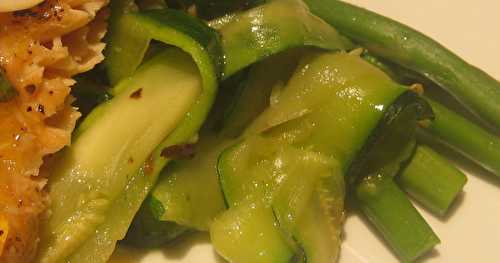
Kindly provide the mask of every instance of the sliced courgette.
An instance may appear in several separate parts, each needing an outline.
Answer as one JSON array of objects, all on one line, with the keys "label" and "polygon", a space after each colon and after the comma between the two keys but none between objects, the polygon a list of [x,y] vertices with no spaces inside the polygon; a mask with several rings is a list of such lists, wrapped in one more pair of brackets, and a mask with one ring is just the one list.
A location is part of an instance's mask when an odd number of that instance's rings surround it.
[{"label": "sliced courgette", "polygon": [[[181,235],[188,232],[188,228],[169,221],[158,221],[150,208],[143,205],[135,217],[131,225],[123,242],[135,247],[154,248],[160,247],[166,243],[173,241]],[[147,199],[145,199],[146,204],[152,203]]]},{"label": "sliced courgette", "polygon": [[249,10],[240,14],[231,15],[213,22],[212,26],[218,29],[221,35],[224,52],[224,75],[231,75],[252,63],[279,52],[293,47],[312,46],[332,50],[344,50],[352,48],[352,44],[345,38],[339,35],[336,30],[317,17],[311,14],[307,6],[301,0],[275,0]]},{"label": "sliced courgette", "polygon": [[239,136],[250,123],[263,111],[272,103],[272,99],[284,88],[291,76],[297,66],[300,57],[305,50],[301,49],[292,49],[285,52],[277,54],[250,67],[246,81],[242,82],[239,92],[233,99],[232,103],[227,107],[225,117],[223,121],[223,130],[221,133],[226,136],[233,137]]},{"label": "sliced courgette", "polygon": [[[320,167],[309,162],[298,162],[302,167],[284,178],[272,202],[273,210],[281,227],[297,242],[303,252],[303,262],[323,262],[328,263],[332,262],[338,257],[340,248],[342,225],[344,214],[344,196],[345,190],[343,174],[338,167],[334,168],[325,166],[325,162],[320,160]],[[301,154],[301,160],[309,158],[313,160],[319,158],[308,154]],[[330,169],[321,171],[327,167]]]},{"label": "sliced courgette", "polygon": [[206,135],[202,134],[195,150],[194,157],[188,160],[181,160],[172,162],[164,171],[161,176],[157,185],[155,186],[150,195],[152,200],[149,204],[151,211],[155,211],[155,218],[160,221],[170,221],[193,229],[207,231],[214,218],[225,209],[225,205],[217,178],[216,164],[219,153],[226,147],[231,144],[231,140],[221,140],[214,134]]},{"label": "sliced courgette", "polygon": [[294,251],[289,243],[283,236],[279,228],[275,223],[275,217],[270,206],[265,204],[259,197],[255,196],[255,199],[248,199],[244,201],[238,206],[232,207],[216,219],[210,229],[210,233],[212,244],[220,255],[230,262],[252,263],[256,262],[269,263],[290,262],[294,257]]},{"label": "sliced courgette", "polygon": [[[127,14],[125,20],[131,24],[117,24],[139,30],[146,39],[156,38],[170,44],[178,44],[192,53],[186,54],[173,48],[152,60],[156,63],[147,63],[132,76],[123,80],[111,90],[115,97],[93,111],[80,127],[76,133],[72,147],[63,153],[50,184],[53,205],[51,209],[53,213],[45,228],[39,258],[40,262],[105,262],[111,254],[117,241],[123,238],[133,218],[164,165],[168,162],[168,158],[164,158],[161,153],[164,148],[174,145],[185,143],[195,135],[209,110],[216,92],[218,71],[206,45],[213,45],[209,48],[217,49],[218,35],[196,19],[180,13],[165,11],[153,11],[147,14]],[[114,36],[123,41],[127,39],[128,30],[116,31]],[[109,173],[96,172],[91,178],[88,171],[93,169],[102,170]],[[168,95],[149,93],[149,89],[164,91]],[[163,133],[156,135],[154,127],[161,127]],[[177,30],[179,24],[191,30]],[[174,92],[168,93],[170,86],[177,88]],[[158,70],[149,66],[153,64],[161,66]],[[162,119],[170,120],[171,125],[161,122]],[[141,138],[151,141],[142,144]],[[128,105],[142,105],[133,109]],[[110,147],[109,142],[117,142],[114,146]],[[134,125],[136,121],[147,125]],[[205,42],[196,42],[201,38]],[[128,102],[120,105],[120,101]],[[160,103],[161,107],[155,108]]]},{"label": "sliced courgette", "polygon": [[[355,54],[318,52],[304,58],[286,87],[282,90],[274,103],[266,110],[246,129],[245,140],[222,154],[219,161],[219,171],[222,188],[229,206],[238,206],[240,202],[257,191],[263,191],[265,198],[273,204],[277,197],[274,189],[280,189],[281,182],[286,183],[288,177],[280,177],[280,172],[275,171],[273,159],[283,166],[284,157],[276,158],[271,154],[280,151],[275,145],[292,145],[297,148],[310,150],[323,155],[338,158],[342,171],[351,173],[346,177],[351,186],[358,190],[367,185],[365,176],[372,174],[389,165],[398,168],[402,160],[395,158],[402,153],[413,136],[417,121],[422,118],[428,118],[432,116],[428,106],[416,94],[408,92],[406,88],[395,83],[381,71],[364,61]],[[412,259],[416,253],[421,253],[436,244],[436,236],[404,195],[394,195],[397,203],[408,212],[406,219],[416,222],[418,226],[408,232],[416,231],[408,240],[410,249],[405,251],[406,247],[397,251]],[[289,232],[303,250],[306,260],[326,262],[334,257],[326,247],[318,245],[328,241],[334,243],[324,230],[320,236],[302,234],[310,233],[306,224],[296,223],[288,225],[286,220],[281,220],[281,226]],[[307,192],[307,184],[298,180],[284,188],[283,201],[294,193]],[[275,214],[289,215],[293,208],[301,205],[289,205],[275,210]],[[385,184],[380,184],[380,193],[375,189],[370,196],[376,199],[378,194],[390,202],[395,201],[384,195]],[[248,139],[257,134],[265,137],[266,143],[250,143]],[[392,183],[392,172],[382,179]],[[364,205],[365,198],[358,198],[362,203],[362,207],[369,207],[373,202]],[[310,205],[311,214],[321,214]],[[376,221],[376,227],[382,226],[381,221]],[[368,210],[362,209],[373,219]],[[280,204],[288,204],[281,200]],[[330,218],[325,215],[322,219]]]},{"label": "sliced courgette", "polygon": [[[195,135],[209,111],[215,96],[217,81],[221,75],[227,78],[237,70],[258,60],[289,47],[305,44],[337,49],[345,47],[345,41],[333,30],[308,12],[304,5],[300,4],[300,9],[290,9],[290,3],[297,7],[298,1],[281,0],[242,15],[246,17],[236,26],[222,29],[221,33],[225,40],[223,53],[217,32],[210,29],[202,22],[183,13],[170,10],[153,10],[141,13],[134,13],[133,1],[119,1],[112,4],[113,11],[107,56],[107,62],[111,84],[122,81],[110,91],[116,97],[96,109],[79,128],[72,147],[63,152],[50,187],[53,196],[53,215],[48,222],[42,238],[39,258],[41,262],[67,261],[76,262],[105,262],[113,250],[116,241],[122,239],[133,217],[159,173],[168,161],[161,153],[166,147],[185,143]],[[178,47],[192,56],[181,60],[193,60],[198,69],[189,79],[197,79],[201,76],[201,91],[197,90],[194,103],[176,98],[168,99],[169,102],[190,105],[186,114],[184,107],[176,107],[175,114],[166,109],[169,114],[157,114],[153,117],[171,120],[172,126],[166,127],[161,136],[151,136],[149,143],[142,145],[142,141],[131,135],[136,131],[145,132],[144,137],[149,137],[150,127],[120,126],[133,115],[145,122],[155,110],[147,110],[151,105],[147,104],[139,110],[129,112],[114,105],[125,98],[132,99],[146,96],[144,84],[150,84],[147,80],[162,79],[155,83],[151,83],[151,88],[160,86],[176,76],[159,75],[153,78],[141,79],[141,74],[150,70],[140,70],[134,73],[141,63],[149,44],[152,39]],[[236,46],[231,44],[239,32],[251,32],[254,24],[248,15],[260,14],[265,8],[267,16],[259,16],[263,26],[253,32],[254,38],[241,41]],[[285,19],[274,19],[272,27],[263,22],[276,14],[271,7],[298,13]],[[259,44],[250,50],[255,54],[235,59],[235,55],[249,43]],[[258,38],[267,32],[274,32],[271,39]],[[312,32],[304,29],[316,28],[316,24],[320,30]],[[190,94],[184,91],[178,93],[188,98]],[[89,170],[99,171],[90,176]],[[134,154],[133,158],[128,158],[128,154]],[[119,136],[122,132],[131,134]],[[160,96],[151,99],[161,100]],[[95,136],[96,140],[88,139]],[[112,175],[102,176],[107,173]]]},{"label": "sliced courgette", "polygon": [[[158,220],[174,222],[178,224],[199,230],[207,230],[214,217],[224,209],[221,191],[218,184],[216,166],[217,157],[225,147],[229,146],[251,120],[269,105],[269,97],[272,89],[280,89],[286,82],[296,66],[298,58],[302,52],[301,50],[292,50],[276,55],[251,66],[248,74],[244,74],[246,79],[242,81],[240,76],[234,80],[224,82],[214,110],[205,124],[195,148],[195,158],[187,160],[175,161],[164,170],[158,182],[151,192],[149,207]],[[268,74],[270,70],[276,71],[277,66],[278,70],[273,74]],[[236,90],[234,86],[239,86]]]},{"label": "sliced courgette", "polygon": [[[51,216],[45,228],[40,251],[40,262],[58,262],[68,257],[90,238],[94,235],[99,226],[106,222],[107,216],[128,209],[122,206],[119,210],[109,210],[114,206],[114,202],[130,187],[130,177],[140,168],[157,145],[173,131],[196,100],[202,89],[202,84],[195,65],[187,54],[175,49],[169,49],[143,65],[132,78],[120,83],[118,87],[122,90],[117,96],[97,108],[80,127],[83,131],[79,131],[71,147],[64,150],[60,155],[57,165],[52,172],[49,188],[51,200],[57,200],[51,204]],[[150,114],[155,113],[169,112],[169,114]],[[171,82],[173,76],[177,81]],[[143,172],[148,176],[148,171]]]},{"label": "sliced courgette", "polygon": [[263,133],[267,136],[281,139],[298,146],[309,147],[318,152],[333,156],[338,159],[344,172],[348,171],[350,166],[389,107],[400,95],[406,92],[406,88],[395,83],[381,71],[354,54],[327,52],[313,52],[303,57],[295,73],[276,99],[276,103],[272,105],[257,118],[246,130],[246,134]]},{"label": "sliced courgette", "polygon": [[[248,137],[241,143],[226,150],[219,159],[219,176],[224,195],[232,213],[237,213],[240,206],[244,206],[256,199],[272,207],[273,213],[276,218],[271,222],[260,222],[262,231],[269,231],[269,225],[278,226],[283,232],[283,240],[273,240],[272,246],[281,247],[286,242],[299,245],[290,245],[291,253],[298,257],[304,257],[306,262],[332,262],[338,255],[340,240],[341,224],[343,216],[343,202],[344,194],[343,175],[336,160],[322,154],[295,148],[279,141],[257,137]],[[241,253],[259,253],[254,247],[243,247],[231,246],[220,242],[214,245],[217,251],[235,256]],[[229,225],[237,223],[229,220],[223,213],[224,223]],[[228,257],[229,261],[240,262],[240,257]],[[243,233],[247,239],[249,233]],[[225,235],[216,231],[217,235]],[[234,221],[238,218],[229,217]]]}]

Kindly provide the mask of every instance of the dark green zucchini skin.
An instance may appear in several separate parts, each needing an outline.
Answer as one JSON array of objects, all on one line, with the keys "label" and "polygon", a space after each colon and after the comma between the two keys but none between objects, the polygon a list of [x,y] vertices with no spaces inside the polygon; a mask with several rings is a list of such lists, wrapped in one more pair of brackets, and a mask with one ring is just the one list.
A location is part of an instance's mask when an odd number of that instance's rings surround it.
[{"label": "dark green zucchini skin", "polygon": [[[362,60],[351,55],[313,54],[308,57],[303,58],[296,71],[300,73],[293,76],[287,83],[277,104],[261,113],[246,130],[241,143],[227,149],[220,155],[218,164],[219,178],[226,202],[229,207],[238,207],[238,203],[249,189],[244,178],[251,176],[250,167],[238,169],[239,163],[246,163],[244,158],[261,160],[267,157],[244,157],[243,152],[249,151],[257,155],[267,156],[266,152],[271,151],[273,143],[290,144],[301,149],[309,149],[330,156],[339,157],[339,165],[345,174],[348,188],[360,193],[368,193],[357,198],[362,207],[372,207],[365,197],[382,198],[404,209],[407,213],[400,217],[403,221],[416,222],[416,227],[410,228],[410,244],[419,244],[424,238],[423,246],[409,252],[422,253],[434,245],[438,240],[432,231],[401,191],[394,185],[393,177],[401,165],[411,154],[402,154],[414,139],[417,121],[433,118],[432,111],[427,103],[417,94],[410,91],[405,87],[396,84],[380,71]],[[301,190],[292,186],[281,198],[280,204],[272,204],[278,217],[277,221],[297,244],[296,253],[303,256],[306,262],[315,262],[322,258],[327,258],[324,253],[315,254],[322,249],[311,244],[321,239],[319,235],[314,238],[303,234],[305,230],[293,223],[288,225],[284,219],[294,206],[287,207],[284,196],[293,196],[293,192]],[[387,167],[393,167],[394,172],[384,174],[384,181],[391,185],[390,192],[385,191],[387,184],[375,184],[380,191],[371,191],[365,182],[367,177]],[[256,134],[272,140],[260,149],[263,153],[249,150],[252,144],[246,141]],[[313,111],[300,116],[295,113],[314,106],[316,100],[323,101],[328,107],[318,107],[318,114]],[[315,72],[324,72],[328,65],[336,69],[340,77],[325,77]],[[378,227],[383,227],[389,217],[379,220],[379,214],[370,215]],[[333,82],[332,87],[321,89],[327,79]],[[256,175],[255,182],[265,182],[262,175]],[[270,177],[280,173],[268,171]],[[294,100],[300,93],[301,101]],[[269,179],[269,185],[273,185],[274,179]],[[312,90],[319,93],[307,95]],[[360,125],[359,121],[365,121],[365,125]],[[308,179],[311,174],[303,173]],[[282,102],[290,98],[290,103]],[[357,127],[351,133],[351,127]],[[282,162],[285,158],[276,158]],[[240,179],[243,185],[237,185]],[[215,231],[216,237],[221,234]],[[298,90],[293,94],[293,88]],[[415,235],[421,230],[420,235]]]},{"label": "dark green zucchini skin", "polygon": [[500,129],[500,82],[480,69],[471,65],[436,41],[413,29],[389,18],[339,0],[306,0],[304,1],[314,13],[336,28],[345,35],[369,50],[374,54],[397,64],[405,68],[415,71],[436,83],[455,97],[470,110],[497,129]]},{"label": "dark green zucchini skin", "polygon": [[[153,10],[136,14],[129,8],[130,15],[120,10],[119,15],[112,17],[112,26],[117,25],[119,31],[123,28],[124,32],[118,31],[110,37],[111,44],[108,53],[107,63],[108,75],[112,82],[122,78],[134,70],[140,62],[145,54],[151,39],[162,40],[161,36],[152,37],[148,35],[170,19],[174,19],[174,28],[180,32],[187,34],[193,34],[209,55],[217,58],[220,51],[217,47],[219,42],[222,47],[223,63],[215,63],[216,68],[222,71],[219,79],[227,79],[239,72],[244,68],[259,61],[286,50],[296,47],[311,46],[334,50],[347,49],[351,47],[351,43],[339,35],[335,30],[319,19],[308,12],[307,7],[297,0],[279,0],[236,14],[237,19],[230,23],[216,26],[220,40],[212,39],[208,41],[202,37],[207,30],[198,24],[192,28],[185,26],[186,23],[177,23],[176,16],[182,16],[180,12],[175,12],[163,14],[164,11]],[[189,51],[189,46],[181,39],[175,43],[164,41]],[[182,124],[174,133],[173,137],[184,134]],[[208,103],[200,101],[196,106],[206,110]],[[281,12],[288,15],[282,19],[276,19],[274,15]],[[253,27],[257,15],[261,26],[257,28]],[[207,116],[201,113],[190,112],[188,116]],[[274,32],[269,38],[262,38],[262,34],[268,34]],[[205,73],[203,64],[199,64],[201,73]],[[202,126],[197,122],[205,118],[196,118],[196,125]],[[234,131],[228,132],[233,134],[239,132],[236,127]],[[141,28],[140,24],[148,24],[146,28]],[[120,8],[127,9],[127,5],[123,4]],[[200,59],[195,56],[192,56],[196,62]],[[126,63],[126,66],[117,66]],[[282,41],[274,41],[278,38]],[[250,45],[253,49],[247,49]]]},{"label": "dark green zucchini skin", "polygon": [[409,142],[415,138],[415,133],[418,122],[424,120],[431,120],[435,117],[431,107],[421,96],[411,91],[407,91],[402,94],[388,107],[383,116],[364,143],[363,148],[358,152],[347,173],[349,182],[354,185],[358,180],[362,179],[363,175],[380,169],[397,158],[401,151]]},{"label": "dark green zucchini skin", "polygon": [[267,1],[263,0],[194,0],[196,6],[197,14],[203,18],[208,20],[223,16],[229,13],[243,11],[252,7],[263,4]]},{"label": "dark green zucchini skin", "polygon": [[82,115],[81,120],[82,120],[97,106],[109,100],[113,97],[109,92],[109,84],[106,77],[104,71],[99,67],[97,67],[92,70],[88,72],[79,75],[75,77],[76,84],[71,88],[71,93],[76,99],[73,105],[78,107],[79,111]]},{"label": "dark green zucchini skin", "polygon": [[[207,231],[211,222],[224,208],[224,198],[218,185],[213,185],[212,180],[218,183],[216,166],[217,158],[224,148],[232,144],[250,122],[269,105],[269,98],[272,88],[284,85],[296,67],[302,50],[291,50],[273,56],[251,66],[246,70],[221,83],[220,90],[213,108],[203,127],[200,132],[198,142],[194,145],[195,150],[194,157],[190,159],[173,161],[163,170],[157,183],[150,193],[150,197],[146,201],[148,207],[158,221],[170,221],[196,230]],[[267,74],[272,70],[275,74]],[[142,210],[137,217],[141,217]],[[153,227],[149,228],[154,231]]]},{"label": "dark green zucchini skin", "polygon": [[10,100],[16,96],[18,94],[17,91],[10,83],[7,79],[4,73],[2,68],[0,68],[0,103],[2,102],[6,102]]},{"label": "dark green zucchini skin", "polygon": [[[70,157],[73,151],[83,151],[88,148],[88,143],[78,142],[82,138],[89,138],[88,134],[105,125],[112,125],[113,120],[106,121],[106,109],[113,109],[114,101],[125,101],[141,103],[147,98],[155,100],[154,96],[148,97],[148,89],[163,87],[168,96],[168,87],[175,87],[164,80],[153,83],[143,82],[144,87],[134,82],[134,76],[142,74],[152,74],[160,78],[170,77],[161,74],[154,68],[165,70],[164,64],[173,63],[177,58],[179,66],[178,71],[170,70],[171,79],[181,76],[188,86],[179,101],[185,101],[183,97],[193,95],[193,103],[189,105],[185,113],[183,103],[181,115],[171,114],[162,116],[179,122],[170,133],[161,136],[158,141],[155,136],[141,137],[142,130],[138,133],[140,138],[151,138],[154,142],[153,148],[142,144],[139,138],[121,138],[132,142],[126,145],[136,145],[143,148],[138,152],[149,152],[131,160],[122,169],[110,170],[114,175],[106,178],[110,182],[104,186],[99,183],[100,179],[93,176],[95,188],[80,188],[73,191],[54,191],[50,194],[58,196],[54,200],[65,200],[83,197],[81,205],[73,207],[56,207],[57,201],[53,203],[52,211],[59,216],[49,218],[39,255],[40,262],[60,262],[66,260],[78,262],[105,262],[112,253],[117,241],[123,239],[134,215],[138,210],[161,170],[170,160],[162,154],[164,148],[189,142],[197,133],[211,108],[217,90],[218,80],[221,75],[220,68],[221,55],[216,55],[216,50],[220,51],[219,34],[198,19],[177,11],[167,10],[154,10],[141,13],[131,13],[125,1],[117,4],[125,4],[122,15],[111,20],[112,31],[108,52],[115,54],[108,57],[107,65],[112,65],[114,70],[111,80],[111,85],[121,82],[109,91],[114,97],[94,110],[79,127],[74,138],[73,147],[67,151],[66,162],[61,162],[59,167],[61,172],[51,181],[51,186],[64,188],[64,184],[74,179],[72,165],[86,169],[102,169],[102,160],[114,160],[118,158],[121,163],[126,162],[124,155],[136,153],[124,151],[108,156],[101,156],[97,159],[92,156],[78,164]],[[179,48],[168,47],[150,60],[155,60],[154,67],[150,66],[136,70],[142,62],[146,50],[152,38]],[[103,132],[99,138],[106,142],[116,139],[116,135]],[[191,86],[200,84],[200,93],[194,92]],[[64,233],[50,231],[50,227],[63,229]],[[153,119],[155,110],[152,109],[148,117]],[[127,114],[117,118],[123,120],[131,116]],[[101,187],[107,187],[104,194],[100,194]],[[185,70],[185,64],[189,64],[189,71]],[[96,197],[99,205],[93,206]],[[115,117],[124,111],[116,111]],[[87,210],[80,214],[80,208]],[[65,220],[66,216],[75,220]],[[83,171],[80,175],[84,176],[87,172]],[[75,214],[82,215],[76,219]],[[123,60],[128,56],[131,60]],[[118,71],[123,66],[124,71]],[[74,228],[72,224],[80,226]],[[142,108],[135,113],[146,109]],[[120,57],[121,51],[124,57]]]},{"label": "dark green zucchini skin", "polygon": [[188,228],[177,224],[173,222],[163,221],[157,221],[151,210],[147,205],[151,203],[148,198],[138,212],[131,224],[126,236],[122,242],[125,244],[136,247],[149,248],[161,247],[167,243],[173,241],[181,235],[188,232]]}]

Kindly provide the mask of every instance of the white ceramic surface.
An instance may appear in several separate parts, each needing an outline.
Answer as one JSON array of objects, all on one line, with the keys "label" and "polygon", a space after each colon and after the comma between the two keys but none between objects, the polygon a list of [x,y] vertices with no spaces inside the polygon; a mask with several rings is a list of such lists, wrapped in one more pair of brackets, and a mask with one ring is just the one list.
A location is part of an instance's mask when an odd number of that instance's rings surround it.
[{"label": "white ceramic surface", "polygon": [[[358,0],[349,0],[352,2],[395,19],[421,31],[437,40],[473,64],[481,68],[500,80],[500,0],[494,0]],[[425,263],[451,262],[456,263],[469,262],[492,263],[500,262],[500,201],[500,180],[496,180],[470,163],[459,159],[458,163],[470,176],[464,192],[459,198],[450,215],[445,219],[439,219],[420,209],[425,218],[441,238],[442,243],[431,253],[420,261]],[[179,244],[161,251],[148,252],[119,249],[112,262],[136,263],[197,262],[224,262],[216,257],[206,235],[198,234],[182,240]],[[390,251],[358,215],[350,215],[346,222],[340,263],[353,263],[398,262]]]}]

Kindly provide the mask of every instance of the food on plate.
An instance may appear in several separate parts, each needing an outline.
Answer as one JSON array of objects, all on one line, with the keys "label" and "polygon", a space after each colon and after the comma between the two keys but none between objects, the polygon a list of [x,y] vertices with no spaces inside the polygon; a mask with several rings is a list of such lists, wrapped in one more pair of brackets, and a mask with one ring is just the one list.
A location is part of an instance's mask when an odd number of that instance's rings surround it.
[{"label": "food on plate", "polygon": [[[2,237],[0,241],[0,262],[26,262],[33,259],[39,242],[39,223],[47,204],[46,194],[44,187],[48,175],[39,170],[45,157],[56,152],[70,143],[70,137],[76,121],[80,115],[71,104],[70,88],[74,84],[73,75],[87,71],[103,60],[102,52],[105,46],[102,40],[107,27],[105,21],[108,13],[104,10],[107,0],[92,0],[90,1],[45,1],[30,9],[18,10],[22,3],[28,4],[35,1],[1,1],[0,26],[0,60],[2,84],[0,111],[0,185],[0,216],[2,223]],[[17,10],[13,12],[2,12],[7,10]]]},{"label": "food on plate", "polygon": [[8,12],[22,10],[26,9],[31,8],[44,1],[45,0],[27,0],[9,1],[5,1],[5,0],[0,2],[0,12]]},{"label": "food on plate", "polygon": [[[3,70],[0,81],[1,148],[0,180],[5,180],[0,218],[0,255],[10,262],[28,261],[45,262],[107,262],[119,242],[141,247],[159,247],[190,231],[207,231],[217,253],[230,262],[335,262],[339,254],[346,208],[354,204],[377,230],[399,258],[405,262],[415,261],[441,241],[410,201],[409,195],[437,216],[444,216],[466,183],[466,176],[422,139],[422,133],[441,140],[500,177],[500,139],[493,132],[471,122],[425,94],[425,89],[442,86],[494,129],[500,128],[500,82],[470,65],[433,40],[392,20],[338,0],[206,0],[113,0],[108,11],[106,0],[80,1],[49,0],[39,4],[23,1],[30,9],[19,10],[20,6],[0,7],[13,12],[0,13],[0,42],[0,62]],[[22,237],[22,243],[8,238],[12,235]],[[106,51],[102,40],[106,31]]]}]

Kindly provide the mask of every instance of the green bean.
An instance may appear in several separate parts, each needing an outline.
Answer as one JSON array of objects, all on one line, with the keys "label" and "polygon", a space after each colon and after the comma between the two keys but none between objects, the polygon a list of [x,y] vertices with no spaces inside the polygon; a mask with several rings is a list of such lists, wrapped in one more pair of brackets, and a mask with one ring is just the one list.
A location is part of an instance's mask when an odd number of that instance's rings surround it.
[{"label": "green bean", "polygon": [[442,105],[430,99],[426,99],[431,105],[435,114],[435,120],[424,126],[426,131],[443,142],[447,145],[491,172],[500,178],[500,138],[492,134]]},{"label": "green bean", "polygon": [[413,206],[403,191],[398,188],[391,175],[382,174],[375,174],[364,178],[356,188],[355,194],[357,202],[363,212],[380,232],[391,247],[403,262],[410,262],[414,260],[427,252],[440,242],[440,240],[419,213]]},{"label": "green bean", "polygon": [[396,178],[400,186],[414,198],[427,208],[438,215],[443,216],[457,196],[462,190],[467,180],[466,176],[446,159],[441,156],[430,148],[426,146],[418,146],[411,160]]},{"label": "green bean", "polygon": [[500,82],[481,70],[469,64],[434,40],[398,22],[359,7],[336,0],[304,0],[312,12],[322,18],[336,28],[343,34],[367,48],[374,54],[409,69],[413,70],[426,77],[445,89],[474,113],[498,129],[500,129]]}]

